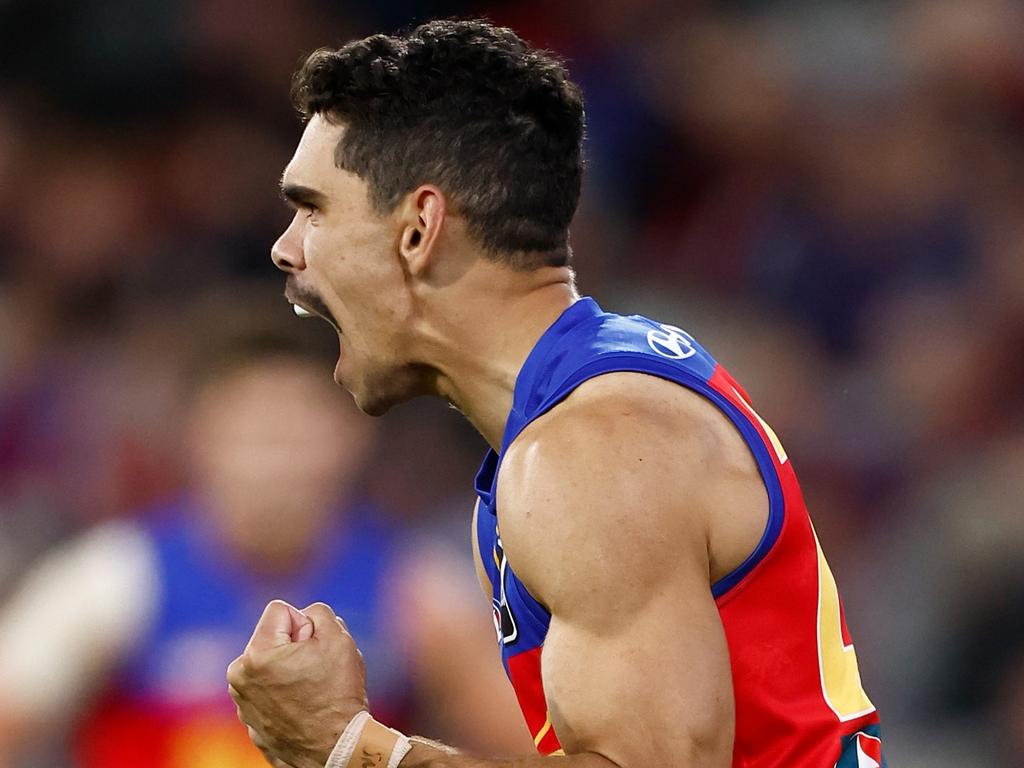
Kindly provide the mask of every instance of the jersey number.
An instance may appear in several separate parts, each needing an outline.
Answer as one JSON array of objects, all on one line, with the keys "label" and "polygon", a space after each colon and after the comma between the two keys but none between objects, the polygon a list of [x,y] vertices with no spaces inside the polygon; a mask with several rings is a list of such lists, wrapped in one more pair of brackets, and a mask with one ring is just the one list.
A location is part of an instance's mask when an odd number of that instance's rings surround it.
[{"label": "jersey number", "polygon": [[[815,534],[818,573],[817,640],[820,678],[824,700],[841,721],[851,720],[869,713],[875,709],[862,687],[855,650],[852,644],[846,642],[847,634],[836,583]],[[757,413],[734,386],[733,390],[739,403],[762,427],[780,463],[784,464],[789,458],[772,428]]]},{"label": "jersey number", "polygon": [[851,720],[869,713],[875,709],[862,687],[855,650],[852,644],[845,641],[846,630],[836,583],[815,534],[815,542],[817,551],[819,588],[818,601],[818,653],[821,684],[825,701],[841,721]]}]

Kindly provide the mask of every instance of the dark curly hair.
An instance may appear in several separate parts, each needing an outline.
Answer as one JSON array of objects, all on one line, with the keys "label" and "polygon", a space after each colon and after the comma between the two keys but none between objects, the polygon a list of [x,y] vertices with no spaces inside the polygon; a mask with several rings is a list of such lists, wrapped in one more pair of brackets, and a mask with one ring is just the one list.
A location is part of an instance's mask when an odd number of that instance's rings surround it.
[{"label": "dark curly hair", "polygon": [[335,165],[358,175],[368,183],[372,203],[379,212],[392,211],[404,195],[423,183],[435,183],[448,194],[467,222],[470,232],[494,259],[521,270],[570,263],[568,228],[578,203],[582,177],[583,99],[560,61],[550,54],[530,47],[511,30],[482,21],[435,20],[401,36],[375,35],[349,43],[339,49],[319,49],[309,56],[294,77],[292,98],[306,120],[318,113],[346,127],[335,153]]}]

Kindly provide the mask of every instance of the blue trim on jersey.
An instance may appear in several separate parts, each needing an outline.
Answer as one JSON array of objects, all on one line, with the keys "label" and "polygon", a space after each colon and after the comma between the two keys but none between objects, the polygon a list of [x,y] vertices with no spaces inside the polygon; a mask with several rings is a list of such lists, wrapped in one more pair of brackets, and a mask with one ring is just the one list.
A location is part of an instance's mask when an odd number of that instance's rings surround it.
[{"label": "blue trim on jersey", "polygon": [[530,422],[560,403],[583,382],[606,373],[619,372],[644,373],[675,382],[705,397],[725,413],[742,435],[754,457],[769,497],[768,520],[758,546],[738,568],[711,586],[712,595],[718,599],[742,580],[768,553],[779,537],[784,521],[784,496],[769,446],[749,415],[708,384],[718,364],[698,343],[692,342],[693,353],[683,359],[673,359],[657,353],[649,341],[649,332],[664,333],[663,326],[645,317],[606,314],[592,299],[583,298],[568,308],[536,343],[517,377],[511,409],[504,432],[500,454],[489,450],[474,481],[481,504],[477,526],[478,547],[494,591],[494,604],[500,620],[502,585],[507,606],[516,619],[515,641],[502,643],[503,659],[543,644],[551,614],[528,592],[506,563],[504,585],[493,557],[497,536],[496,490],[501,460],[508,447]]},{"label": "blue trim on jersey", "polygon": [[528,617],[536,629],[546,631],[550,623],[551,613],[532,595],[521,581],[513,574],[510,567],[506,572],[512,587],[518,596],[522,604],[528,610]]},{"label": "blue trim on jersey", "polygon": [[[834,768],[859,768],[860,762],[857,752],[857,734],[863,734],[881,741],[880,726],[876,724],[863,726],[853,733],[841,737],[841,755]],[[888,764],[884,755],[882,753],[881,768],[888,768]]]}]

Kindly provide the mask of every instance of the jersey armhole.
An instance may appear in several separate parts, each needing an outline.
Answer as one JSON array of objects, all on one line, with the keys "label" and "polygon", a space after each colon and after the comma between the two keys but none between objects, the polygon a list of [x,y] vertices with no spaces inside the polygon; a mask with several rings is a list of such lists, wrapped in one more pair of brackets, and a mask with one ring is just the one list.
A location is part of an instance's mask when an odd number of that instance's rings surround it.
[{"label": "jersey armhole", "polygon": [[[768,555],[779,538],[785,517],[785,501],[780,479],[765,438],[747,415],[707,381],[687,370],[642,354],[617,352],[600,357],[570,374],[540,406],[533,418],[544,414],[571,394],[575,389],[588,380],[607,373],[630,372],[651,375],[671,381],[687,388],[708,400],[727,416],[741,435],[755,460],[769,499],[768,517],[759,543],[743,562],[732,571],[711,585],[712,596],[720,606],[735,594],[735,588],[743,582]],[[508,441],[511,445],[518,433]]]}]

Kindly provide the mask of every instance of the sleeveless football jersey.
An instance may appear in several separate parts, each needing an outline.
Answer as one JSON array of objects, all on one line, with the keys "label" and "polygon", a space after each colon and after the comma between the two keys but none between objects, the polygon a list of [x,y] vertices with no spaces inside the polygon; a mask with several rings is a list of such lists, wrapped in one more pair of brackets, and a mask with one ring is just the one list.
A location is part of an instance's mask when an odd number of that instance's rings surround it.
[{"label": "sleeveless football jersey", "polygon": [[551,615],[527,590],[510,567],[502,547],[496,491],[503,452],[529,423],[555,406],[584,381],[611,372],[640,372],[670,380],[705,397],[731,420],[754,456],[769,497],[768,521],[758,546],[737,569],[709,587],[717,605],[729,648],[735,703],[734,768],[877,768],[883,764],[877,714],[861,685],[857,662],[833,576],[819,546],[789,459],[774,432],[754,411],[744,390],[686,331],[639,316],[622,316],[603,312],[593,300],[585,297],[566,310],[537,342],[518,375],[501,450],[487,453],[475,482],[479,501],[476,536],[481,557],[493,588],[494,616],[503,662],[538,750],[543,754],[563,753],[548,713],[541,676],[542,650]]}]

